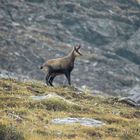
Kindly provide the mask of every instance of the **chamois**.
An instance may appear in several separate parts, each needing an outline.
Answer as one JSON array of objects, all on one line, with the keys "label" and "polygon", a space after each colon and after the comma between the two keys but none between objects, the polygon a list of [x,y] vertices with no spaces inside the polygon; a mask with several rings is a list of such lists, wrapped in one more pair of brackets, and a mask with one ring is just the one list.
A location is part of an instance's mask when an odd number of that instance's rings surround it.
[{"label": "chamois", "polygon": [[81,46],[79,44],[78,46],[74,46],[73,49],[67,56],[59,58],[49,60],[44,63],[40,68],[41,69],[43,69],[45,71],[46,75],[46,84],[50,86],[54,86],[53,85],[52,83],[54,79],[57,75],[61,75],[64,74],[66,77],[68,81],[68,84],[71,85],[71,79],[70,77],[72,69],[73,71],[74,66],[74,62],[76,57],[82,55],[79,51],[79,50]]}]

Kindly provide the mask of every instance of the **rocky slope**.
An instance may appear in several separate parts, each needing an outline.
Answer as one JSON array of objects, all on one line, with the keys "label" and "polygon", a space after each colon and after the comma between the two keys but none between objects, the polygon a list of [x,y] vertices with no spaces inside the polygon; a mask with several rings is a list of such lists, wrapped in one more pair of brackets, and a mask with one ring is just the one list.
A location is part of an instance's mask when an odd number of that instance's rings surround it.
[{"label": "rocky slope", "polygon": [[[0,63],[1,75],[3,75],[4,70],[21,75],[22,74],[34,79],[44,80],[44,74],[39,70],[39,66],[44,62],[44,60],[65,55],[71,50],[73,45],[78,44],[82,44],[82,51],[84,55],[82,58],[76,61],[75,69],[72,73],[72,80],[74,84],[85,87],[84,84],[92,89],[103,91],[115,95],[124,93],[130,88],[139,84],[140,80],[140,7],[139,0],[89,0],[55,0],[51,1],[47,0],[0,0]],[[55,79],[61,84],[66,82],[65,77]]]}]

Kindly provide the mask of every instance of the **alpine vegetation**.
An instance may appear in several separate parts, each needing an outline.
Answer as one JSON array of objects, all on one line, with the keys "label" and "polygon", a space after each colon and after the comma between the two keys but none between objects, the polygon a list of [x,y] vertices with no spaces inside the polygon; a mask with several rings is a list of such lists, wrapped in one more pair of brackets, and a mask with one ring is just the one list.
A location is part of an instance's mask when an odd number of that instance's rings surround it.
[{"label": "alpine vegetation", "polygon": [[62,75],[63,73],[66,77],[68,81],[68,84],[71,85],[71,71],[73,70],[74,66],[74,62],[76,57],[82,55],[79,51],[79,50],[81,47],[79,44],[78,46],[74,46],[71,52],[66,56],[59,58],[49,60],[44,63],[40,68],[41,69],[43,69],[45,71],[46,75],[46,84],[50,86],[53,86],[53,83],[52,85],[54,78],[58,75]]}]

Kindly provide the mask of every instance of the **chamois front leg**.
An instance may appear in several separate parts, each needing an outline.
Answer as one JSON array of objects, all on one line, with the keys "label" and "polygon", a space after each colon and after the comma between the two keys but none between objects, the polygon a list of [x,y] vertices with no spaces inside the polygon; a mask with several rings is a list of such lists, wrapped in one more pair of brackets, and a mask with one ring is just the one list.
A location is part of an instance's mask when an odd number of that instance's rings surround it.
[{"label": "chamois front leg", "polygon": [[66,74],[65,75],[68,81],[68,84],[71,85],[71,83],[70,72],[68,71],[64,73]]}]

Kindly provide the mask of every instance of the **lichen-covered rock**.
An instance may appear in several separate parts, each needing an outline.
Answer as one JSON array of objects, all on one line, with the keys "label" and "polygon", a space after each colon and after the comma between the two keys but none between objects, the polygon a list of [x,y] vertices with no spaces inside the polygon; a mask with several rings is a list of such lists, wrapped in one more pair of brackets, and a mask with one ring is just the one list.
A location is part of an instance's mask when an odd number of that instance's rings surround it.
[{"label": "lichen-covered rock", "polygon": [[58,124],[62,125],[67,124],[67,125],[74,124],[79,124],[85,126],[94,127],[98,127],[106,124],[101,121],[90,118],[73,118],[69,117],[67,118],[57,118],[53,120],[52,121],[53,124]]}]

